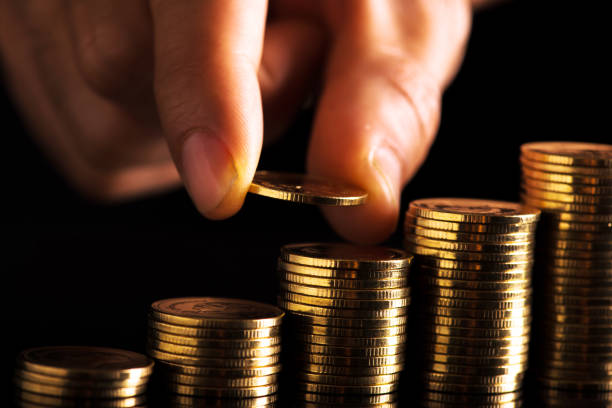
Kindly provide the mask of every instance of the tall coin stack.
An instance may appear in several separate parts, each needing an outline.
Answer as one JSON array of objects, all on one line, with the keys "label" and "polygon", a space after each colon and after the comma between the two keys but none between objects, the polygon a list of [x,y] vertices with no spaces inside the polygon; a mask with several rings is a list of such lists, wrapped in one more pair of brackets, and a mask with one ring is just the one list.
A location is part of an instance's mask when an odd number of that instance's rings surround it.
[{"label": "tall coin stack", "polygon": [[25,350],[18,356],[15,376],[16,392],[16,407],[135,407],[144,406],[146,386],[153,369],[153,361],[144,355],[124,350],[96,347],[66,346],[51,346]]},{"label": "tall coin stack", "polygon": [[160,300],[153,303],[150,309],[147,349],[149,355],[157,360],[157,369],[162,381],[173,395],[170,399],[173,406],[201,405],[227,407],[242,407],[271,406],[276,402],[277,380],[280,369],[280,328],[283,312],[277,307],[247,300],[203,297],[189,297]]},{"label": "tall coin stack", "polygon": [[[544,394],[567,405],[569,394],[561,394],[562,390],[589,391],[612,391],[612,145],[571,142],[537,142],[524,144],[521,148],[522,182],[522,198],[524,202],[543,211],[543,221],[537,235],[538,255],[536,270],[539,279],[534,282],[537,297],[540,302],[537,327],[542,329],[534,339],[538,360],[534,362],[535,374]],[[597,400],[603,399],[604,394],[591,396]],[[612,393],[608,393],[608,399],[612,401]]]},{"label": "tall coin stack", "polygon": [[321,407],[337,405],[366,407],[372,405],[395,406],[399,375],[404,367],[407,313],[410,301],[408,282],[408,275],[411,258],[403,251],[378,247],[362,247],[344,244],[308,243],[282,246],[278,266],[280,285],[279,304],[287,313],[286,328],[290,330],[293,367],[297,399],[292,406]]},{"label": "tall coin stack", "polygon": [[405,223],[405,246],[408,252],[414,254],[414,325],[419,334],[416,353],[421,356],[420,372],[414,375],[424,383],[422,401],[425,406],[444,406],[451,403],[460,406],[516,406],[520,405],[522,380],[527,367],[531,312],[531,270],[533,263],[534,237],[539,211],[519,204],[486,200],[447,198],[413,200],[407,212]]}]

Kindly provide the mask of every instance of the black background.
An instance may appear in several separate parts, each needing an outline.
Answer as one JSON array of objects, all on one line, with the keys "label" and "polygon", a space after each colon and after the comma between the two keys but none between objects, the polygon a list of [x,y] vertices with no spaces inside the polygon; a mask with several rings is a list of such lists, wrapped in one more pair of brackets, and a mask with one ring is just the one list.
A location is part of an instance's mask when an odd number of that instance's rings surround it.
[{"label": "black background", "polygon": [[[144,351],[147,306],[154,300],[165,297],[203,295],[240,297],[273,303],[275,294],[275,261],[281,245],[296,242],[338,240],[315,207],[294,204],[249,195],[241,212],[230,220],[211,222],[198,215],[183,191],[107,207],[86,201],[68,188],[28,137],[7,94],[0,95],[3,122],[1,199],[4,237],[0,261],[0,364],[2,385],[0,395],[10,395],[13,360],[20,350],[34,346],[61,344],[101,345]],[[474,18],[473,31],[462,70],[445,95],[440,131],[426,163],[403,193],[402,209],[414,198],[433,196],[460,196],[518,200],[519,180],[518,156],[520,143],[537,140],[579,140],[612,143],[609,122],[610,24],[601,2],[549,1],[516,1],[479,12]],[[311,113],[306,112],[297,119],[286,139],[264,150],[259,168],[302,171]],[[401,247],[401,225],[387,244]]]}]

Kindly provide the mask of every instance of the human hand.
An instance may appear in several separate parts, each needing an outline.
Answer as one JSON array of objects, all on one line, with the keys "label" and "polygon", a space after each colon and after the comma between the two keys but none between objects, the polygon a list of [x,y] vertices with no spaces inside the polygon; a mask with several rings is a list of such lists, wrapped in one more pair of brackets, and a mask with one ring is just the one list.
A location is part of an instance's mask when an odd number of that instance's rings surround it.
[{"label": "human hand", "polygon": [[396,227],[401,189],[423,162],[437,129],[441,94],[457,70],[469,32],[471,9],[468,0],[341,0],[335,1],[271,0],[269,13],[266,1],[212,0],[150,1],[93,0],[81,1],[5,0],[0,18],[0,49],[8,82],[35,136],[73,185],[94,197],[116,199],[175,186],[182,179],[197,208],[207,217],[219,220],[238,212],[257,166],[263,137],[281,133],[308,94],[321,71],[323,84],[307,158],[308,171],[352,182],[370,192],[366,206],[323,209],[330,222],[343,237],[360,242],[377,242],[387,237]]}]

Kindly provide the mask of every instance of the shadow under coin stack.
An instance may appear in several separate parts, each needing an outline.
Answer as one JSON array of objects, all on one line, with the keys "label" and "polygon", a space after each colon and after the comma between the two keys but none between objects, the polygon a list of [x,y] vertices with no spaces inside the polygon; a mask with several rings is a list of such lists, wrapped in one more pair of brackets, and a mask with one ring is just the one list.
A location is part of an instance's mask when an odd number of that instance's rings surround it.
[{"label": "shadow under coin stack", "polygon": [[157,360],[156,373],[170,392],[170,405],[174,407],[188,406],[248,407],[275,406],[278,374],[280,371],[280,328],[283,312],[274,306],[247,300],[201,297],[167,299],[154,302],[150,308],[147,352]]},{"label": "shadow under coin stack", "polygon": [[410,301],[408,283],[408,275],[411,258],[403,251],[378,247],[362,247],[344,244],[311,243],[282,246],[278,267],[280,282],[279,304],[287,313],[285,328],[290,331],[291,349],[287,365],[293,364],[291,374],[295,381],[297,401],[291,406],[322,407],[337,405],[365,407],[370,406],[395,406],[399,377],[404,365],[407,313]]},{"label": "shadow under coin stack", "polygon": [[[543,210],[542,222],[537,235],[538,255],[536,266],[538,280],[534,282],[539,305],[536,325],[539,329],[534,347],[539,359],[533,363],[536,377],[542,388],[542,395],[549,405],[582,406],[592,399],[598,403],[612,402],[612,145],[571,142],[535,142],[521,146],[522,184],[522,201]],[[587,396],[583,391],[604,391]],[[582,392],[573,395],[562,390]]]},{"label": "shadow under coin stack", "polygon": [[539,211],[519,204],[486,200],[451,198],[433,198],[413,201],[410,205],[405,219],[405,246],[408,252],[414,254],[413,270],[414,284],[414,326],[419,338],[415,343],[417,352],[422,361],[417,365],[422,371],[415,373],[415,379],[423,379],[424,389],[421,402],[427,407],[454,406],[490,407],[501,406],[520,406],[522,381],[527,366],[531,313],[531,270],[533,263],[534,237]]},{"label": "shadow under coin stack", "polygon": [[18,357],[15,378],[16,390],[15,394],[16,406],[21,407],[144,407],[146,386],[153,369],[153,361],[144,355],[124,350],[96,347],[66,346],[50,346],[30,349],[22,352]]}]

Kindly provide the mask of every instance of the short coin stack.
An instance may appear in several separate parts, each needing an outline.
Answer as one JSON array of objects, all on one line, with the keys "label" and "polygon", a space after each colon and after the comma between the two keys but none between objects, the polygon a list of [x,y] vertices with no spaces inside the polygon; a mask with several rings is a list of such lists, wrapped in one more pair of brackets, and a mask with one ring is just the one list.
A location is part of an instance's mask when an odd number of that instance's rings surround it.
[{"label": "short coin stack", "polygon": [[524,144],[521,148],[522,182],[522,198],[525,203],[540,208],[543,213],[541,227],[538,231],[538,257],[535,268],[539,279],[534,281],[537,297],[540,302],[537,327],[541,329],[536,338],[538,360],[533,363],[538,382],[545,387],[564,390],[589,391],[612,391],[612,275],[612,145],[607,145],[573,142],[536,142]]},{"label": "short coin stack", "polygon": [[96,347],[66,346],[51,346],[30,349],[22,352],[17,359],[17,367],[15,375],[16,391],[16,406],[23,407],[131,407],[144,406],[146,386],[153,369],[153,361],[144,355],[124,350]]},{"label": "short coin stack", "polygon": [[291,406],[315,406],[322,407],[335,405],[364,407],[372,405],[394,406],[399,377],[404,365],[407,313],[410,301],[408,282],[408,272],[411,259],[404,251],[377,247],[363,247],[344,244],[305,243],[282,247],[278,267],[280,282],[279,304],[287,313],[287,326],[291,331],[290,343],[296,349],[292,357],[298,400]]},{"label": "short coin stack", "polygon": [[420,330],[416,353],[422,357],[421,375],[425,391],[422,397],[424,406],[441,406],[445,404],[500,406],[519,404],[522,381],[527,365],[531,312],[531,271],[533,260],[534,235],[540,211],[513,203],[485,200],[450,198],[433,198],[412,201],[407,212],[405,223],[405,246],[408,252],[414,254],[414,325]]},{"label": "short coin stack", "polygon": [[283,312],[275,306],[246,300],[202,297],[190,297],[160,300],[153,303],[150,310],[147,348],[148,354],[157,360],[157,370],[169,391],[174,394],[171,398],[173,406],[185,406],[195,403],[195,399],[202,399],[201,405],[230,407],[267,406],[276,402],[277,378],[281,368],[279,360],[280,346],[280,328]]}]

